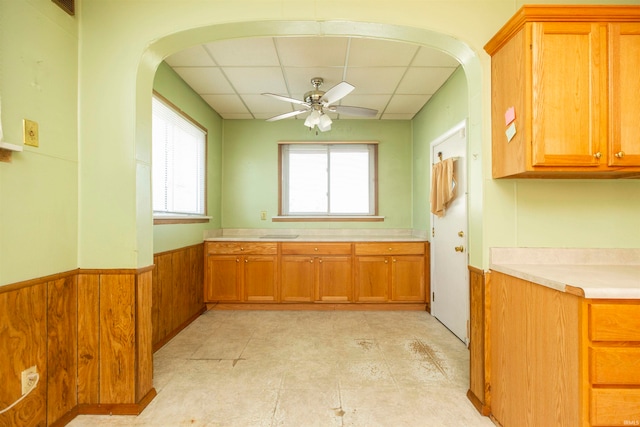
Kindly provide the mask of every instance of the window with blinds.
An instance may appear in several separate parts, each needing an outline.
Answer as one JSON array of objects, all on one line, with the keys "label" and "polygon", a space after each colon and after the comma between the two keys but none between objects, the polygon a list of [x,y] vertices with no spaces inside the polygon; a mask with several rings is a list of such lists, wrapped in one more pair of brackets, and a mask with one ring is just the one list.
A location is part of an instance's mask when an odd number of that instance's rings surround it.
[{"label": "window with blinds", "polygon": [[339,216],[358,215],[376,215],[376,166],[377,144],[340,144],[281,144],[281,190],[282,199],[281,214],[285,216],[306,215]]},{"label": "window with blinds", "polygon": [[154,94],[152,103],[152,197],[154,216],[171,215],[206,215],[205,181],[206,171],[206,143],[207,131],[197,123],[179,112],[169,102]]}]

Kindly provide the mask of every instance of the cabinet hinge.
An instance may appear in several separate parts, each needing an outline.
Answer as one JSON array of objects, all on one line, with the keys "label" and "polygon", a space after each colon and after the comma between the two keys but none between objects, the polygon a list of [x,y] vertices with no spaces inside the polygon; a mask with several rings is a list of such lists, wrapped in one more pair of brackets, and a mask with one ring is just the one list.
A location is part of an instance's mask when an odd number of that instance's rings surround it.
[{"label": "cabinet hinge", "polygon": [[432,227],[432,237],[435,237],[435,227]]},{"label": "cabinet hinge", "polygon": [[432,301],[435,302],[435,292],[432,292]]}]

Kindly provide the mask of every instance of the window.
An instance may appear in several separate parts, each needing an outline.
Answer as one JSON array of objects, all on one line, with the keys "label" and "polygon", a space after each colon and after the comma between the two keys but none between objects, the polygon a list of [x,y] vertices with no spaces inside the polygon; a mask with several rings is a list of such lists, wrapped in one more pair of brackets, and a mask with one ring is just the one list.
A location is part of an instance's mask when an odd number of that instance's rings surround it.
[{"label": "window", "polygon": [[165,218],[200,216],[206,215],[205,179],[206,173],[206,130],[198,124],[180,112],[170,103],[154,93],[152,104],[152,195],[154,218]]},{"label": "window", "polygon": [[280,144],[281,176],[280,194],[281,198],[281,216],[321,216],[325,217],[350,216],[377,216],[376,164],[377,145],[373,143],[335,143],[329,144],[301,143]]}]

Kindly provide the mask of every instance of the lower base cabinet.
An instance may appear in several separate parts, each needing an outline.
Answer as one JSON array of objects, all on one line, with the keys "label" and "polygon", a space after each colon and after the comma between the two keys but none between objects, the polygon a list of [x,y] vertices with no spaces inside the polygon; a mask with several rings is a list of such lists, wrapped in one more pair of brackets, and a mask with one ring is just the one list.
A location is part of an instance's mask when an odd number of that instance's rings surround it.
[{"label": "lower base cabinet", "polygon": [[205,242],[205,301],[209,303],[268,302],[295,303],[363,303],[408,302],[428,304],[425,299],[428,292],[428,242],[347,243],[307,242]]},{"label": "lower base cabinet", "polygon": [[485,400],[489,405],[491,417],[503,427],[566,426],[629,426],[640,425],[640,300],[612,300],[590,299],[559,291],[497,272],[491,272],[485,304],[489,320],[487,344],[487,382]]}]

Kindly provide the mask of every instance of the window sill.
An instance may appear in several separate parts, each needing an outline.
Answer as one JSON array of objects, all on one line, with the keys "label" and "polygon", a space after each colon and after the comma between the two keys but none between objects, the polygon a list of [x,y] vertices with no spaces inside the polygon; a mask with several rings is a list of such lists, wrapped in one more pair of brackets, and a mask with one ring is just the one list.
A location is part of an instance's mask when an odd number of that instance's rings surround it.
[{"label": "window sill", "polygon": [[182,224],[201,223],[205,223],[209,222],[213,218],[208,216],[194,215],[155,215],[153,219],[153,225],[172,224]]},{"label": "window sill", "polygon": [[330,216],[295,216],[276,216],[272,217],[272,222],[383,222],[385,218],[384,216],[375,216],[369,215],[359,216],[355,215],[341,216],[334,215]]}]

